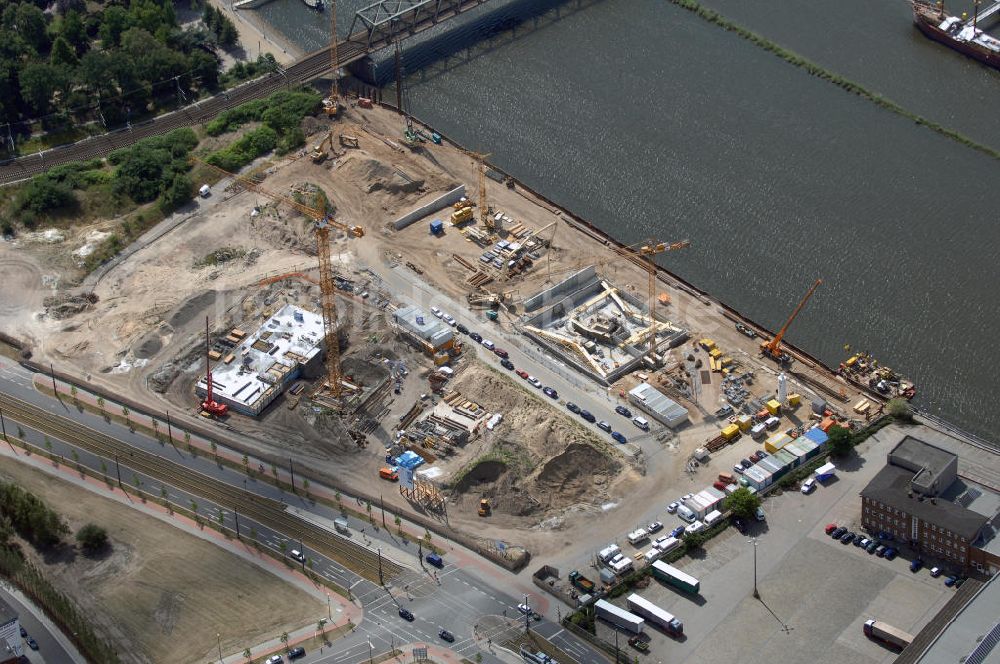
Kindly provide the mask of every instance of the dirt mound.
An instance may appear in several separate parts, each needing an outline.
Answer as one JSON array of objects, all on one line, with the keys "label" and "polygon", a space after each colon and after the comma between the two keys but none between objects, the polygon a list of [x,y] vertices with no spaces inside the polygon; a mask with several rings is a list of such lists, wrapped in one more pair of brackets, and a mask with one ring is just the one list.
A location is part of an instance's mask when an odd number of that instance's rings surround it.
[{"label": "dirt mound", "polygon": [[604,494],[608,483],[621,469],[621,465],[606,454],[585,443],[571,443],[562,454],[553,457],[540,467],[534,481],[534,494],[545,507],[562,507],[582,501],[591,502],[596,497]]},{"label": "dirt mound", "polygon": [[198,295],[187,300],[178,308],[174,312],[168,320],[168,324],[173,328],[178,328],[187,324],[193,320],[206,309],[214,304],[216,299],[216,291],[206,291]]},{"label": "dirt mound", "polygon": [[91,292],[80,295],[72,295],[66,294],[54,296],[49,296],[43,299],[43,304],[46,309],[46,315],[57,320],[67,318],[83,312],[92,308],[98,301],[98,296]]}]

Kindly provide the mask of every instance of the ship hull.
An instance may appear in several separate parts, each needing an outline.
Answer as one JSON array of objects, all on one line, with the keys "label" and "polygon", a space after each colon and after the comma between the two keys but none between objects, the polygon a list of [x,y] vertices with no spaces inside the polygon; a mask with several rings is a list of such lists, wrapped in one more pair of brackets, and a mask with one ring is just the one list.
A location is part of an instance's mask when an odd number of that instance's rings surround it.
[{"label": "ship hull", "polygon": [[1000,54],[990,51],[971,42],[957,40],[949,34],[938,27],[933,18],[922,13],[918,8],[914,6],[914,21],[919,30],[926,36],[931,39],[947,46],[969,57],[995,68],[1000,69]]}]

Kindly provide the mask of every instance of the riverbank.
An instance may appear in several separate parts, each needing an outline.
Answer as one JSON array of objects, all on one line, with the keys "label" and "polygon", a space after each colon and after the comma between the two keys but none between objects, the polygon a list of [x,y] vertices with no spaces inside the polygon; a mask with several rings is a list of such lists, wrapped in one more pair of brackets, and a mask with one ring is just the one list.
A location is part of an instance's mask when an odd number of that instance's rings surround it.
[{"label": "riverbank", "polygon": [[279,31],[273,28],[252,9],[236,10],[222,0],[208,0],[234,22],[239,35],[239,39],[247,60],[253,61],[265,53],[270,53],[279,64],[286,66],[305,55],[305,51],[298,46]]}]

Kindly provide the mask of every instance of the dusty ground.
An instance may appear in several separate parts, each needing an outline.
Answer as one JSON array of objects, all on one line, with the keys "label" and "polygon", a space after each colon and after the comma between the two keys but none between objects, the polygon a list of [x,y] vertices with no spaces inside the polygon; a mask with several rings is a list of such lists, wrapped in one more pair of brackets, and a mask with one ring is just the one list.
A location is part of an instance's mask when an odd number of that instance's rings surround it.
[{"label": "dusty ground", "polygon": [[[261,288],[259,281],[282,273],[312,271],[316,250],[305,218],[250,192],[231,195],[217,185],[209,199],[199,199],[181,214],[191,218],[108,273],[93,289],[98,301],[63,319],[45,313],[44,298],[53,294],[53,286],[80,277],[68,256],[94,233],[114,226],[115,220],[84,227],[60,229],[66,239],[51,244],[45,233],[0,245],[0,278],[18,287],[4,301],[0,329],[30,342],[36,357],[176,414],[196,416],[192,387],[200,371],[205,315],[216,331],[253,324],[285,301],[318,309],[318,288],[302,281],[284,281]],[[334,130],[360,137],[360,150],[343,149],[319,166],[306,157],[253,166],[266,172],[265,188],[287,195],[293,185],[318,184],[336,206],[338,221],[366,229],[363,239],[334,238],[333,253],[338,272],[373,292],[368,301],[338,300],[351,370],[365,375],[369,361],[404,358],[411,373],[372,440],[386,442],[399,416],[426,390],[429,361],[391,338],[384,315],[373,306],[380,297],[364,268],[384,270],[389,263],[410,262],[422,270],[421,279],[458,301],[465,298],[470,271],[454,258],[456,254],[477,265],[481,249],[448,224],[442,238],[429,235],[426,219],[396,232],[392,220],[463,182],[472,198],[479,196],[473,159],[450,147],[425,144],[414,152],[399,146],[403,120],[389,110],[349,108]],[[719,405],[719,374],[711,374],[698,403],[686,403],[693,422],[675,435],[647,445],[648,474],[644,477],[620,470],[621,456],[612,463],[577,444],[577,432],[548,404],[518,410],[495,436],[448,462],[458,468],[494,448],[517,463],[485,465],[472,474],[461,492],[467,501],[485,492],[496,497],[499,515],[493,524],[473,526],[485,536],[500,536],[512,527],[544,548],[558,547],[548,530],[603,519],[610,525],[633,522],[646,506],[663,500],[666,488],[691,485],[684,464],[694,449],[717,434],[721,423],[710,415]],[[519,186],[511,188],[487,178],[488,204],[534,229],[552,243],[529,273],[486,288],[512,292],[513,314],[500,321],[511,332],[525,297],[589,264],[597,264],[602,275],[641,297],[646,291],[647,275]],[[380,443],[358,451],[334,424],[282,396],[259,422],[233,415],[230,422],[237,430],[258,434],[258,444],[318,459],[323,469],[365,486],[365,477],[343,469],[374,471],[382,464]],[[744,338],[722,314],[720,305],[676,283],[659,280],[655,290],[669,295],[670,304],[657,310],[691,332],[692,341],[707,335],[739,363],[757,373],[756,396],[774,394],[777,371],[757,355],[758,341]],[[469,367],[457,388],[486,405],[526,397],[490,372]],[[828,399],[846,385],[796,361],[795,373],[825,381]],[[319,142],[328,129],[325,120],[306,118],[309,145]],[[619,510],[595,514],[603,500],[628,493]],[[632,375],[613,388],[616,393],[629,389],[638,379]],[[694,350],[690,346],[676,351],[668,366]],[[792,389],[811,396],[794,374]],[[229,259],[206,266],[206,257],[215,254]],[[469,508],[450,512],[461,523]],[[528,530],[541,522],[537,539]],[[447,218],[446,209],[429,218]]]},{"label": "dusty ground", "polygon": [[94,618],[95,627],[118,643],[123,662],[180,662],[203,661],[217,650],[216,633],[221,632],[224,652],[234,652],[308,623],[326,610],[321,603],[266,572],[217,547],[154,519],[21,464],[9,463],[0,472],[0,478],[13,481],[42,498],[63,517],[73,531],[90,521],[106,528],[113,543],[112,553],[94,560],[69,552],[41,557],[28,545],[24,549],[61,589]]}]

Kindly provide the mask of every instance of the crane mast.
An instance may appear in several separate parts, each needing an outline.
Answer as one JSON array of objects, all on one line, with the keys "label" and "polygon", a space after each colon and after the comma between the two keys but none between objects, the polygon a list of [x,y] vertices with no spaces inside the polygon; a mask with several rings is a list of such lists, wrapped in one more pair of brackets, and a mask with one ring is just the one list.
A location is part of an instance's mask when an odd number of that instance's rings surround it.
[{"label": "crane mast", "polygon": [[792,323],[816,290],[823,281],[822,279],[817,279],[807,292],[779,332],[774,337],[771,341],[761,343],[761,352],[766,356],[774,360],[782,363],[790,361],[791,358],[780,350],[780,344],[784,336]]}]

